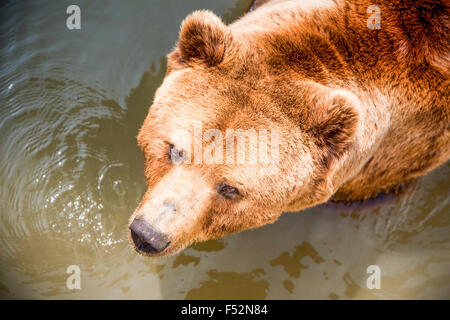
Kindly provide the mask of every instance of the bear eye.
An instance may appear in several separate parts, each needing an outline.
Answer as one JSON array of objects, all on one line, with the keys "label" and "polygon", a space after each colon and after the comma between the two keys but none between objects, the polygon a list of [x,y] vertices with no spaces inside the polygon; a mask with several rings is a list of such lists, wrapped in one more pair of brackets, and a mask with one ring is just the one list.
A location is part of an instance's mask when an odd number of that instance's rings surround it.
[{"label": "bear eye", "polygon": [[223,183],[218,186],[218,193],[225,197],[225,198],[232,199],[236,198],[239,194],[239,192],[237,188],[231,186],[224,183]]},{"label": "bear eye", "polygon": [[184,153],[184,152],[177,149],[173,144],[169,144],[169,152],[168,154],[169,158],[172,163],[177,164],[181,163],[183,161]]}]

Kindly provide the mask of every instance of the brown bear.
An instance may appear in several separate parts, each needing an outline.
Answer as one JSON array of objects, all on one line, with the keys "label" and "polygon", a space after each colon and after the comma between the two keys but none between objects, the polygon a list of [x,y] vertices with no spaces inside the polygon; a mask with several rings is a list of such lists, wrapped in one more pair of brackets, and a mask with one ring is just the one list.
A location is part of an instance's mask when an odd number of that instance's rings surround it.
[{"label": "brown bear", "polygon": [[[349,201],[370,198],[427,173],[449,159],[449,107],[450,31],[449,0],[378,0],[375,8],[369,0],[308,0],[286,1],[257,1],[260,6],[228,26],[210,11],[195,11],[183,21],[176,46],[169,55],[166,77],[156,93],[148,115],[138,135],[138,142],[144,153],[148,190],[130,220],[129,233],[130,242],[139,253],[149,256],[163,256],[176,253],[194,242],[208,240],[275,222],[283,211],[298,211],[333,199]],[[269,133],[270,139],[271,147],[250,148],[251,133]],[[274,160],[268,165],[258,153],[263,148]],[[244,134],[244,143],[234,149],[236,132]],[[246,161],[239,161],[239,153]]]}]

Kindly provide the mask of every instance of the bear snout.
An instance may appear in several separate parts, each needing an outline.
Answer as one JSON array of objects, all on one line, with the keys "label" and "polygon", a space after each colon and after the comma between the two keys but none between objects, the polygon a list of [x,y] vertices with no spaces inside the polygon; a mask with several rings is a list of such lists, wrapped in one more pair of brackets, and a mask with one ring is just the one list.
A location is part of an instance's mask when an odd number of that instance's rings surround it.
[{"label": "bear snout", "polygon": [[131,237],[136,249],[140,252],[146,254],[155,254],[161,252],[169,246],[171,242],[167,235],[159,231],[144,220],[135,218],[129,227],[131,233]]}]

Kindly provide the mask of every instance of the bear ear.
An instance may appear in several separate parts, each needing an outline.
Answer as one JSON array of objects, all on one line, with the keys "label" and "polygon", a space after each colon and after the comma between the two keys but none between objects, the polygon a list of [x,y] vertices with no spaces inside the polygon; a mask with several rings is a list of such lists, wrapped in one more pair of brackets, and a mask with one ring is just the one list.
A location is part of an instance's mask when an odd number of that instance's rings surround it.
[{"label": "bear ear", "polygon": [[334,93],[314,114],[316,115],[312,125],[308,131],[313,137],[316,143],[323,152],[323,162],[327,167],[331,162],[331,160],[338,158],[349,148],[354,136],[358,122],[358,115],[353,104],[346,96],[339,93]]},{"label": "bear ear", "polygon": [[219,64],[224,58],[226,44],[231,36],[229,31],[220,18],[210,11],[204,10],[200,10],[192,13],[186,17],[181,26],[177,48],[172,56],[180,63],[194,61],[206,63],[207,66],[214,66]]}]

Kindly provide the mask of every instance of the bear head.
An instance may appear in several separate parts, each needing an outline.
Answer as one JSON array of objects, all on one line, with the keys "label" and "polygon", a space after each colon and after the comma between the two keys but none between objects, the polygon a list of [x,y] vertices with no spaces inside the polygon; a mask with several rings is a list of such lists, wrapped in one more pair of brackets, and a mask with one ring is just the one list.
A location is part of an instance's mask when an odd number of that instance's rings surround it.
[{"label": "bear head", "polygon": [[178,43],[169,55],[166,77],[155,95],[153,103],[138,135],[138,142],[145,156],[145,172],[148,189],[131,218],[128,233],[131,244],[139,253],[149,256],[163,256],[175,253],[195,242],[220,238],[226,235],[272,223],[285,211],[296,211],[326,201],[333,192],[330,174],[351,145],[358,120],[357,112],[345,93],[306,78],[292,66],[292,45],[258,36],[258,30],[252,30],[253,34],[227,26],[215,15],[208,11],[197,11],[188,16],[182,23]]}]

